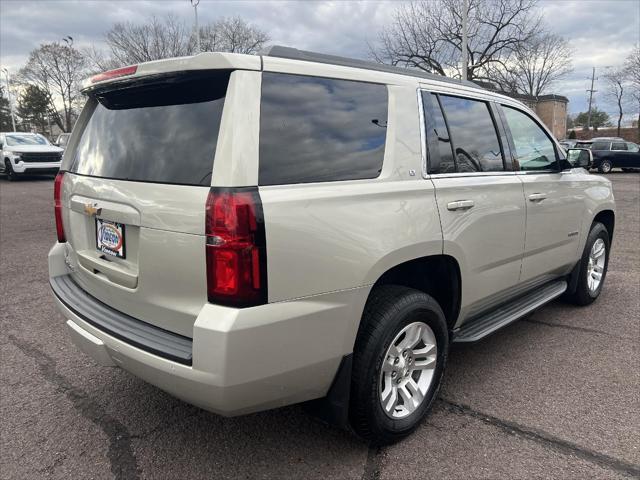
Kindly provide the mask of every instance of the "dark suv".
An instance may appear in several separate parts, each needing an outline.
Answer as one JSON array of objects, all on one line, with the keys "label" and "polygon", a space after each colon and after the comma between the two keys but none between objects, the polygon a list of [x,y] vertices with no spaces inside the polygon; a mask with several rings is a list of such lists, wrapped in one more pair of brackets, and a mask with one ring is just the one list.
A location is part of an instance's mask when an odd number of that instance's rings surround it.
[{"label": "dark suv", "polygon": [[592,167],[605,174],[611,172],[612,168],[620,168],[624,171],[632,171],[635,169],[640,169],[640,148],[637,144],[620,140],[595,140],[579,142],[576,144],[576,148],[590,148],[593,153],[593,162]]}]

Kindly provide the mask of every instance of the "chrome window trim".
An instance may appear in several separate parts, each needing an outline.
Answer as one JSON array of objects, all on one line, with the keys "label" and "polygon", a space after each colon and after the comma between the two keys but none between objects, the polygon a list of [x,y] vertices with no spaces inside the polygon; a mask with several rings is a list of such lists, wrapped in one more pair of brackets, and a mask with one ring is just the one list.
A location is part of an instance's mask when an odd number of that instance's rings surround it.
[{"label": "chrome window trim", "polygon": [[429,177],[427,163],[426,129],[424,114],[424,110],[422,94],[422,90],[419,86],[417,89],[417,96],[419,116],[420,143],[420,147],[422,168],[422,177],[425,179]]},{"label": "chrome window trim", "polygon": [[460,172],[440,174],[429,174],[428,178],[434,179],[445,178],[476,177],[504,176],[513,176],[518,172],[512,171],[498,171],[496,172]]}]

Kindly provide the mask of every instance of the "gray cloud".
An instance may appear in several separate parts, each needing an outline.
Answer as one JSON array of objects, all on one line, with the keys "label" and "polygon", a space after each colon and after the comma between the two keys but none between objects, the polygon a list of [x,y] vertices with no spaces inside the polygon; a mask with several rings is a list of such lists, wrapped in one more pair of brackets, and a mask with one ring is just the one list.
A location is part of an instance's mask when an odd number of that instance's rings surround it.
[{"label": "gray cloud", "polygon": [[[201,23],[223,16],[239,15],[268,32],[274,43],[348,56],[367,57],[367,42],[375,41],[377,33],[390,19],[397,2],[377,1],[310,2],[304,1],[220,1],[202,0],[199,9]],[[90,1],[82,0],[16,1],[0,0],[0,62],[14,71],[23,65],[30,51],[40,43],[58,40],[67,35],[73,36],[77,46],[101,45],[104,34],[115,21],[140,21],[152,15],[174,14],[188,22],[193,21],[193,11],[187,0],[137,1],[110,0]],[[570,39],[576,51],[573,74],[553,87],[553,92],[569,97],[571,113],[586,109],[586,91],[592,65],[602,72],[604,67],[621,65],[634,43],[640,42],[640,3],[636,0],[542,0],[540,6],[546,22],[552,31]],[[601,79],[597,84],[598,93],[596,97],[598,105],[608,111],[613,110],[602,94],[604,85]]]}]

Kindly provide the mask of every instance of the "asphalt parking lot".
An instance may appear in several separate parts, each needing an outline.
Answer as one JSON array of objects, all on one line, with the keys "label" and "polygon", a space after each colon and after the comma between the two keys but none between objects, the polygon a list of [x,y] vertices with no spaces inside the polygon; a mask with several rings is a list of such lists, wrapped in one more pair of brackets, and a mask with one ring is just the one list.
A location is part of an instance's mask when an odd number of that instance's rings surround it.
[{"label": "asphalt parking lot", "polygon": [[46,255],[55,238],[51,179],[26,179],[12,184],[0,177],[0,319],[1,323],[0,394],[0,477],[4,479],[56,478],[178,478],[425,479],[640,478],[640,173],[611,173],[618,209],[612,256],[603,295],[596,304],[582,309],[555,302],[478,344],[453,348],[444,387],[431,415],[413,436],[395,446],[379,449],[369,448],[347,433],[322,424],[297,406],[231,419],[222,418],[186,404],[120,370],[98,366],[71,344],[49,292]]}]

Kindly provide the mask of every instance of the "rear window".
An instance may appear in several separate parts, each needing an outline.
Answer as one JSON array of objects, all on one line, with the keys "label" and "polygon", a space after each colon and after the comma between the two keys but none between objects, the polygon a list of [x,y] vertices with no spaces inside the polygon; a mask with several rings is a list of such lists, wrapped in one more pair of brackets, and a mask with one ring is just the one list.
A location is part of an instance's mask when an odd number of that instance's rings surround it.
[{"label": "rear window", "polygon": [[445,115],[454,149],[456,168],[456,172],[492,172],[504,170],[504,163],[500,144],[489,107],[486,102],[472,99],[440,95],[440,101]]},{"label": "rear window", "polygon": [[382,168],[387,125],[387,110],[388,96],[386,86],[360,82],[275,73],[263,73],[260,120],[259,169],[259,185],[268,185],[364,179],[378,177]]},{"label": "rear window", "polygon": [[99,102],[81,136],[70,171],[78,174],[104,178],[146,182],[210,186],[214,155],[229,75],[228,70],[216,72],[184,73],[168,76],[157,77],[119,86],[109,91],[97,91],[91,95]]}]

